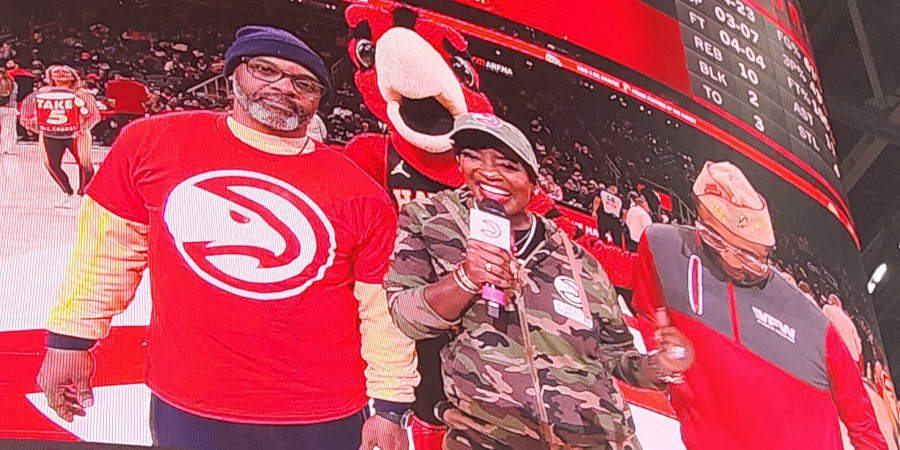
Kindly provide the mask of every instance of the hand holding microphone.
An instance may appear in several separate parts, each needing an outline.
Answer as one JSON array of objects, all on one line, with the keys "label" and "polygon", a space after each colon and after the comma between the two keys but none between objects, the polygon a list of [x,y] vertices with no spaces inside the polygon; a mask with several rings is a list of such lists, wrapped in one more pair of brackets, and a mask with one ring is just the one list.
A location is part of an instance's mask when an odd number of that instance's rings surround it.
[{"label": "hand holding microphone", "polygon": [[505,305],[506,297],[504,290],[514,286],[515,274],[512,268],[513,260],[511,253],[511,236],[510,225],[502,205],[490,199],[485,199],[479,205],[478,209],[472,209],[470,216],[470,237],[467,242],[466,259],[461,265],[462,275],[479,289],[482,297],[488,302],[489,314],[494,318],[499,317],[499,310]]}]

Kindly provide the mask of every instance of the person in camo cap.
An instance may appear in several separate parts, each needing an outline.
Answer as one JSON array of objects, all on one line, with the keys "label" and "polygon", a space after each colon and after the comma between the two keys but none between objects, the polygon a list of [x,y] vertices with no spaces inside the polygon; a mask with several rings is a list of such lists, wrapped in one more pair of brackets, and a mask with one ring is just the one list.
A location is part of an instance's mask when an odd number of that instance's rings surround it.
[{"label": "person in camo cap", "polygon": [[[400,330],[415,340],[430,338],[453,328],[456,336],[441,352],[443,377],[448,401],[436,405],[436,416],[449,427],[444,449],[539,449],[554,448],[641,449],[629,409],[613,377],[643,388],[662,389],[691,365],[692,345],[673,328],[662,328],[657,337],[667,350],[650,356],[637,353],[610,283],[602,267],[587,251],[573,244],[553,223],[525,210],[536,187],[538,164],[530,143],[517,128],[490,114],[465,114],[456,120],[453,138],[466,186],[411,203],[401,209],[397,239],[385,283],[391,313]],[[486,198],[502,204],[515,234],[512,252],[468,238],[469,210]],[[507,292],[506,305],[493,318],[479,288],[488,282]]]}]

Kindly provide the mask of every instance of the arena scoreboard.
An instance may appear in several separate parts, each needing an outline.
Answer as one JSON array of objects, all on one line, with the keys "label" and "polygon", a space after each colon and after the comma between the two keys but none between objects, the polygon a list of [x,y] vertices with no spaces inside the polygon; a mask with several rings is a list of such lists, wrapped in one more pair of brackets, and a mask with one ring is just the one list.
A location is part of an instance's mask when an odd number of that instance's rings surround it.
[{"label": "arena scoreboard", "polygon": [[[409,3],[448,12],[448,23],[476,37],[506,46],[576,73],[655,106],[760,163],[815,199],[838,218],[858,245],[858,240],[849,212],[836,159],[835,143],[822,91],[820,75],[813,58],[807,31],[799,5],[793,0],[620,0],[612,2],[577,0],[550,3],[536,0],[459,0],[455,2],[415,1]],[[520,38],[514,39],[494,25],[478,26],[487,22],[466,11],[475,9],[520,24],[557,40],[557,44]],[[469,8],[446,8],[447,2]]]},{"label": "arena scoreboard", "polygon": [[[833,163],[835,145],[826,111],[818,72],[810,56],[807,42],[774,19],[776,10],[757,9],[740,0],[675,0],[676,16],[681,28],[686,60],[691,80],[691,93],[696,100],[768,137],[776,145],[788,150],[801,161],[821,160]],[[791,6],[790,23],[799,23],[797,10]]]}]

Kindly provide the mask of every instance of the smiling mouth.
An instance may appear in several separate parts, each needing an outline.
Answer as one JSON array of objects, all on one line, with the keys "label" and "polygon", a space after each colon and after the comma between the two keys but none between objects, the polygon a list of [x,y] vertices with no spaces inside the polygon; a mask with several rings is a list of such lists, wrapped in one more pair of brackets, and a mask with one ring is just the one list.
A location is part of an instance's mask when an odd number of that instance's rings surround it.
[{"label": "smiling mouth", "polygon": [[419,133],[435,136],[445,135],[451,132],[453,128],[454,118],[450,112],[433,97],[422,99],[410,99],[403,97],[400,103],[399,112],[402,119],[410,129]]},{"label": "smiling mouth", "polygon": [[287,111],[293,111],[296,109],[293,104],[276,100],[274,100],[265,98],[262,100],[266,105]]},{"label": "smiling mouth", "polygon": [[501,202],[505,202],[511,198],[511,193],[503,189],[488,185],[484,184],[479,184],[477,185],[483,197],[492,199]]}]

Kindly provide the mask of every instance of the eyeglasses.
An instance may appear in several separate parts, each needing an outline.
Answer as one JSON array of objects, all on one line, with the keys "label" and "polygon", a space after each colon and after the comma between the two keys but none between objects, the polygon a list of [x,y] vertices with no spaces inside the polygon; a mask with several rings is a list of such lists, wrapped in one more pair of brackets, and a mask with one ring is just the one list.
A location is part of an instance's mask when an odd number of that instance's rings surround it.
[{"label": "eyeglasses", "polygon": [[706,227],[698,221],[695,225],[703,242],[715,251],[719,253],[729,252],[736,256],[745,270],[755,276],[763,276],[767,274],[769,270],[768,264],[769,254],[762,258],[755,254],[750,252],[733,246],[726,241],[722,236]]},{"label": "eyeglasses", "polygon": [[287,77],[296,91],[301,94],[312,97],[321,97],[325,91],[325,87],[321,84],[306,76],[296,76],[286,73],[278,68],[274,65],[260,58],[245,58],[241,58],[246,65],[247,69],[251,76],[262,81],[273,83]]}]

